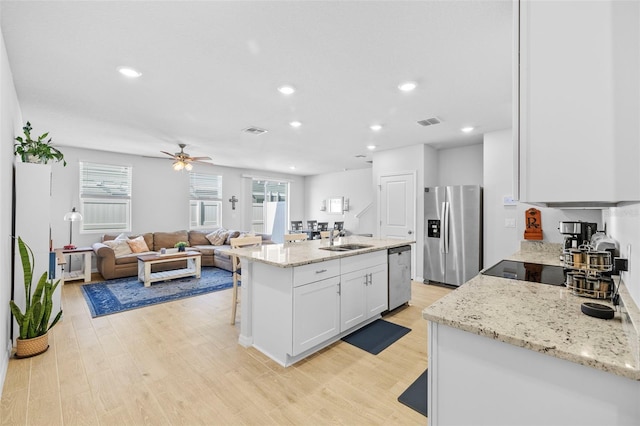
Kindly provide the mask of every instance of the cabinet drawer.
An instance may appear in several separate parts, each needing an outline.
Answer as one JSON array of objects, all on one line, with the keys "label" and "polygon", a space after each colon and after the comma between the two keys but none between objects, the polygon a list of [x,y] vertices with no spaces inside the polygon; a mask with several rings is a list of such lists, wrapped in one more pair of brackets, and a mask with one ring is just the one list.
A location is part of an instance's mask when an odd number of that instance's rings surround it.
[{"label": "cabinet drawer", "polygon": [[352,256],[340,259],[341,265],[341,273],[344,274],[354,271],[370,268],[374,266],[387,263],[387,250],[381,250],[375,252]]},{"label": "cabinet drawer", "polygon": [[327,261],[295,267],[293,273],[293,286],[296,287],[309,283],[340,275],[340,259]]}]

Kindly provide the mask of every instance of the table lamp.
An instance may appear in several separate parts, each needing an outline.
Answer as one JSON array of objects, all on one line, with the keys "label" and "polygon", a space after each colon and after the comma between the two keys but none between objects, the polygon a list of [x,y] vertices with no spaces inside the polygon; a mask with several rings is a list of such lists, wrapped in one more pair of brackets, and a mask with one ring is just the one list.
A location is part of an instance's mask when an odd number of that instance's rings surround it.
[{"label": "table lamp", "polygon": [[76,248],[76,246],[72,244],[72,230],[74,221],[79,221],[83,219],[83,217],[80,212],[77,212],[75,207],[73,207],[71,212],[66,213],[64,216],[64,220],[70,222],[69,240],[69,244],[64,246],[64,249],[68,250],[72,250]]}]

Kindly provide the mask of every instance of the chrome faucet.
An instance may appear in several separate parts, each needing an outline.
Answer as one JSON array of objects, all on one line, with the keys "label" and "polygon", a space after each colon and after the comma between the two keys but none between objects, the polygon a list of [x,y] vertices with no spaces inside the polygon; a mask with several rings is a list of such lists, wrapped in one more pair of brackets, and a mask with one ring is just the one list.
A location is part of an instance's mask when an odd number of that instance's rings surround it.
[{"label": "chrome faucet", "polygon": [[334,230],[330,230],[329,233],[329,246],[333,246],[334,244]]}]

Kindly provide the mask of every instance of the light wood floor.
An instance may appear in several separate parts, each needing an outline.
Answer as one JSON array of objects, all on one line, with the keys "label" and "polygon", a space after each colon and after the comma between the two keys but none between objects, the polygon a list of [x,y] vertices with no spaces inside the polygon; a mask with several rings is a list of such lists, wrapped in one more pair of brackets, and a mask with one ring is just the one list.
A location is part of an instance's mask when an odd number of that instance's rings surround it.
[{"label": "light wood floor", "polygon": [[63,289],[64,319],[51,331],[49,351],[35,358],[10,360],[0,406],[0,422],[4,425],[163,425],[167,424],[192,425],[208,424],[235,425],[404,424],[425,425],[426,418],[397,401],[397,397],[423,372],[427,364],[427,322],[421,318],[421,310],[451,290],[413,282],[413,298],[409,306],[384,317],[389,321],[411,328],[411,332],[378,355],[374,356],[341,341],[288,368],[281,367],[256,350],[244,348],[237,343],[241,317],[235,326],[228,325],[232,292],[228,290],[92,319],[80,290],[80,284],[67,284]]}]

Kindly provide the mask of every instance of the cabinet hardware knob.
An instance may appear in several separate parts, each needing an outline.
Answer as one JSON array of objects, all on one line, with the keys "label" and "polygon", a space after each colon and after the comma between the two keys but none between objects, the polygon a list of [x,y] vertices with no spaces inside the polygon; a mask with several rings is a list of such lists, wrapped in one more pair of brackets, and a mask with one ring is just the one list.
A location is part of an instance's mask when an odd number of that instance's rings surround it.
[{"label": "cabinet hardware knob", "polygon": [[318,270],[314,272],[317,274],[327,272],[327,270],[325,269],[321,269],[323,270]]}]

